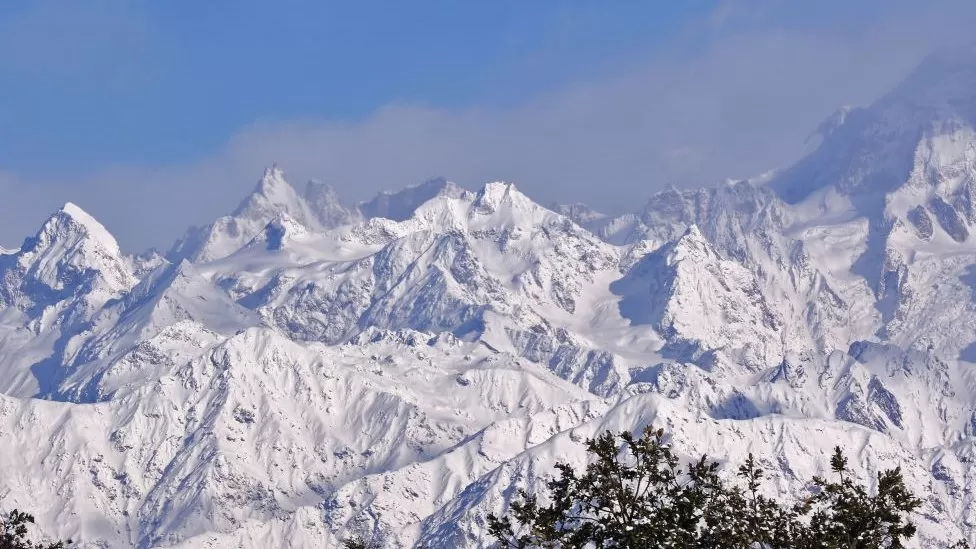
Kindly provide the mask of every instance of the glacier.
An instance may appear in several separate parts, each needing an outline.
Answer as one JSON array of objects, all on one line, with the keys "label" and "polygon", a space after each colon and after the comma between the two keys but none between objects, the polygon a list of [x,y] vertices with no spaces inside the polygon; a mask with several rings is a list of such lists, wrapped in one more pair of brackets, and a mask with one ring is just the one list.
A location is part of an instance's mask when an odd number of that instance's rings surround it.
[{"label": "glacier", "polygon": [[687,458],[706,453],[735,464],[754,452],[774,477],[774,495],[793,498],[805,493],[810,476],[824,473],[832,447],[844,446],[858,475],[899,464],[922,503],[916,547],[940,547],[962,538],[976,541],[976,236],[976,48],[934,54],[893,91],[867,107],[844,107],[817,128],[819,146],[793,166],[756,177],[700,189],[667,189],[633,212],[610,216],[580,204],[542,206],[508,182],[490,182],[474,190],[441,178],[348,205],[329,184],[313,181],[297,191],[277,165],[267,169],[254,189],[229,215],[187,231],[167,253],[123,251],[109,231],[77,205],[66,203],[17,248],[0,248],[0,438],[9,448],[0,455],[0,505],[32,510],[45,533],[80,540],[80,547],[337,547],[344,538],[358,534],[393,547],[486,547],[486,516],[504,510],[519,487],[541,488],[558,460],[583,465],[582,440],[603,431],[664,427]]}]

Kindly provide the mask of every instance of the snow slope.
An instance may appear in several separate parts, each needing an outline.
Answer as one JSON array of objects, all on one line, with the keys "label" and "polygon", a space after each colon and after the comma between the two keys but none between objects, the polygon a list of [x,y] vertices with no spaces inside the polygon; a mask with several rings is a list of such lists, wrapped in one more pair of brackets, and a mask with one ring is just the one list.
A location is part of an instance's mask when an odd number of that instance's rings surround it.
[{"label": "snow slope", "polygon": [[777,495],[801,498],[811,475],[822,473],[835,443],[847,448],[858,474],[900,464],[915,492],[924,496],[917,547],[936,547],[964,536],[975,542],[973,491],[976,486],[976,247],[976,50],[962,50],[931,57],[898,88],[868,107],[843,109],[820,125],[820,146],[795,166],[759,178],[695,190],[671,189],[651,197],[639,211],[609,217],[580,204],[544,208],[509,183],[493,182],[473,191],[439,178],[347,208],[329,185],[312,181],[299,193],[274,166],[233,213],[186,234],[168,254],[125,255],[105,228],[73,203],[56,212],[19,249],[0,252],[0,435],[14,450],[0,454],[2,506],[32,508],[45,530],[92,547],[332,547],[353,533],[381,539],[390,547],[485,547],[486,515],[504,509],[519,486],[541,486],[557,460],[583,465],[582,440],[605,429],[667,428],[689,459],[704,451],[735,463],[754,451],[775,474]]}]

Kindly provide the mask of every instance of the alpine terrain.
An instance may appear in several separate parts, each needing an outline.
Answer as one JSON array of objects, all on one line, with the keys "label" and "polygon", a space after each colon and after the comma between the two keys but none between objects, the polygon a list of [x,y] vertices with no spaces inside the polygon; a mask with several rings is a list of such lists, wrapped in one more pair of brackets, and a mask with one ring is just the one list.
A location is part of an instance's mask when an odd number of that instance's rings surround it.
[{"label": "alpine terrain", "polygon": [[383,540],[387,547],[481,547],[489,544],[486,516],[503,510],[521,487],[542,487],[558,460],[582,466],[586,456],[580,441],[604,431],[664,427],[687,458],[709,453],[739,464],[750,451],[764,458],[782,497],[804,495],[809,477],[826,472],[832,447],[842,445],[860,476],[900,464],[911,489],[922,498],[917,547],[937,547],[976,537],[976,49],[932,55],[899,87],[866,108],[843,108],[818,128],[819,147],[795,165],[757,178],[696,190],[670,190],[650,197],[643,209],[621,216],[605,216],[582,205],[542,207],[510,183],[494,182],[473,190],[440,178],[355,205],[344,205],[330,186],[315,181],[298,190],[273,166],[232,213],[186,233],[167,253],[127,254],[101,224],[74,204],[64,204],[16,249],[0,250],[0,491],[4,507],[30,509],[45,533],[81,541],[81,547],[194,548],[335,547],[352,535]]}]

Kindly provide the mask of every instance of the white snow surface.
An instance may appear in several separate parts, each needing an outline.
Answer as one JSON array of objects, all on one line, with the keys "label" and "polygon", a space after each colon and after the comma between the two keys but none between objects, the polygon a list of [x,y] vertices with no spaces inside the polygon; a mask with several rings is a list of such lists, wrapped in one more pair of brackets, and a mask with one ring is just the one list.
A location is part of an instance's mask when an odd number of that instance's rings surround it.
[{"label": "white snow surface", "polygon": [[706,452],[733,465],[753,451],[775,479],[769,491],[784,499],[804,496],[811,476],[825,472],[833,445],[842,445],[862,479],[880,468],[901,466],[912,489],[923,498],[915,547],[939,547],[963,537],[976,542],[976,466],[976,129],[976,52],[965,50],[930,58],[898,89],[866,108],[844,108],[819,127],[819,146],[794,167],[699,190],[669,190],[653,196],[641,210],[620,216],[603,215],[581,204],[543,208],[510,183],[492,182],[475,192],[439,178],[347,208],[329,185],[313,182],[298,194],[274,166],[233,213],[187,235],[167,254],[125,255],[107,229],[73,203],[56,212],[16,250],[0,250],[0,441],[0,508],[30,508],[44,532],[81,541],[81,547],[194,548],[334,547],[353,533],[380,539],[390,547],[486,547],[486,515],[504,510],[519,487],[540,488],[559,460],[584,465],[583,440],[606,429],[666,428],[688,460]]}]

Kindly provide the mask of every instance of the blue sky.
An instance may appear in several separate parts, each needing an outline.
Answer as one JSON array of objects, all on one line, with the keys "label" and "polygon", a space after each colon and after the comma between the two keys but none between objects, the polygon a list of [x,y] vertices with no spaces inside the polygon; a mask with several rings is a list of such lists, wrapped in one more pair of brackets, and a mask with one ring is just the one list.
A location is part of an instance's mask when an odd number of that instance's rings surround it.
[{"label": "blue sky", "polygon": [[801,3],[772,0],[667,2],[461,1],[366,2],[219,0],[8,0],[0,4],[0,196],[0,244],[15,245],[64,200],[74,201],[103,221],[127,249],[169,245],[189,223],[203,223],[229,210],[253,186],[262,166],[278,160],[297,186],[312,177],[331,182],[351,201],[441,174],[472,188],[492,179],[510,179],[541,201],[585,201],[617,211],[645,200],[664,185],[708,185],[727,177],[746,177],[788,162],[802,152],[803,140],[819,120],[844,103],[867,103],[898,81],[925,53],[968,31],[962,24],[975,10],[965,2],[870,1]]},{"label": "blue sky", "polygon": [[505,105],[594,74],[626,53],[650,49],[666,41],[692,18],[712,8],[712,2],[602,3],[492,1],[332,2],[297,0],[134,1],[40,1],[14,0],[0,5],[2,28],[32,34],[4,64],[0,84],[8,96],[0,105],[0,117],[12,131],[0,133],[0,166],[29,173],[59,173],[94,169],[111,162],[175,163],[220,147],[229,135],[254,122],[303,119],[354,121],[391,102],[446,107]]}]

